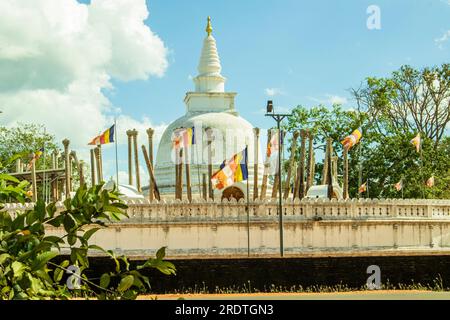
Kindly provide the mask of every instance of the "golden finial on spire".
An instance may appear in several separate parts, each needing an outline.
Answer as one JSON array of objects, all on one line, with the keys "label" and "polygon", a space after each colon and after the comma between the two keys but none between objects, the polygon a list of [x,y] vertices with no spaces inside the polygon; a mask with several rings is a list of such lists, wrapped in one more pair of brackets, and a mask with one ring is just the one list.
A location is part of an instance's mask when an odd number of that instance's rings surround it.
[{"label": "golden finial on spire", "polygon": [[207,24],[206,31],[208,35],[209,36],[210,36],[213,30],[211,24],[211,17],[209,16],[208,15],[207,22],[208,20]]}]

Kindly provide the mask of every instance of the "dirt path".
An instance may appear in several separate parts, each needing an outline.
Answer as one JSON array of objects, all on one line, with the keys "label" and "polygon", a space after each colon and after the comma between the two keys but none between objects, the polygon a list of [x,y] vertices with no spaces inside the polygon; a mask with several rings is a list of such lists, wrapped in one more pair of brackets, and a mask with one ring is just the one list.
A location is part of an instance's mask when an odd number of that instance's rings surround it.
[{"label": "dirt path", "polygon": [[387,290],[383,291],[361,291],[330,293],[265,293],[243,294],[183,294],[153,295],[139,296],[138,300],[175,300],[179,299],[194,300],[406,300],[450,300],[450,292],[414,291]]}]

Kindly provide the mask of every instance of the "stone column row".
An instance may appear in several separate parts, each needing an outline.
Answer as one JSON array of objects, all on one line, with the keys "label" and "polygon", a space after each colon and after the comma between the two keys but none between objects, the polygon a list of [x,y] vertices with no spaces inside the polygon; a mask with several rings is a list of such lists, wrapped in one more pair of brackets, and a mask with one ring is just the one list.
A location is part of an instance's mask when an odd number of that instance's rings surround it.
[{"label": "stone column row", "polygon": [[139,167],[139,159],[138,154],[137,141],[138,131],[135,129],[131,130],[128,130],[126,133],[128,137],[128,166],[129,184],[133,186],[133,163],[132,158],[134,152],[134,161],[136,181],[136,187],[139,192],[141,192],[140,176]]}]

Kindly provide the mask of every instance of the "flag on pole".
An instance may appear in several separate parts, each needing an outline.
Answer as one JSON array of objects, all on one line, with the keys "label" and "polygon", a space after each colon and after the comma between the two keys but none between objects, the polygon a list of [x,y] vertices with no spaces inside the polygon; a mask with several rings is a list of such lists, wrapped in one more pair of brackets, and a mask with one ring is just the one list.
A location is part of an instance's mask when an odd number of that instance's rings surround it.
[{"label": "flag on pole", "polygon": [[419,153],[421,149],[421,136],[419,132],[416,137],[411,140],[410,143],[414,145],[416,149],[417,152]]},{"label": "flag on pole", "polygon": [[[172,133],[172,151],[175,152],[175,159],[179,158],[180,152],[181,149],[185,150],[186,149],[195,144],[196,144],[195,129],[194,127],[190,128],[181,128],[175,129]],[[177,159],[179,160],[175,163],[179,163],[183,162],[183,159]]]},{"label": "flag on pole", "polygon": [[30,170],[34,161],[34,164],[42,155],[44,151],[44,146],[37,151],[35,152],[31,155],[31,159],[27,167],[28,170]]},{"label": "flag on pole", "polygon": [[275,175],[278,171],[278,158],[280,154],[280,150],[279,141],[280,138],[279,133],[277,129],[273,129],[272,131],[271,138],[267,145],[267,159],[269,163],[269,174],[271,175]]},{"label": "flag on pole", "polygon": [[394,185],[394,187],[396,190],[397,191],[401,191],[403,187],[403,183],[401,179],[399,182]]},{"label": "flag on pole", "polygon": [[232,185],[237,182],[243,181],[248,179],[248,161],[247,146],[244,150],[234,155],[230,159],[223,162],[220,167],[220,170],[213,174],[211,181],[214,189],[222,190],[227,187]]},{"label": "flag on pole", "polygon": [[434,186],[435,182],[434,176],[433,176],[429,178],[426,183],[427,187],[432,188]]},{"label": "flag on pole", "polygon": [[345,139],[341,141],[341,143],[345,149],[349,150],[351,148],[359,142],[362,136],[362,132],[360,129],[356,129],[348,136],[344,138]]},{"label": "flag on pole", "polygon": [[367,182],[363,183],[360,187],[359,186],[358,193],[363,193],[367,191]]},{"label": "flag on pole", "polygon": [[195,132],[195,128],[193,127],[191,128],[183,128],[175,129],[172,134],[172,145],[173,149],[178,150],[181,148],[187,148],[196,143]]},{"label": "flag on pole", "polygon": [[101,135],[95,137],[88,145],[94,145],[96,146],[110,143],[114,142],[115,132],[115,125],[112,126],[101,134]]}]

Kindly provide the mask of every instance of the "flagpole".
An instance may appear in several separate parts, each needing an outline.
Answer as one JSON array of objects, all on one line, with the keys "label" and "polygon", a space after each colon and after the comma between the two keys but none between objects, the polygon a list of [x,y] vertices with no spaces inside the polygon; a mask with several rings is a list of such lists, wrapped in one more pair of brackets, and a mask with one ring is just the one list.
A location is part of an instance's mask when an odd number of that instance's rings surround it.
[{"label": "flagpole", "polygon": [[370,199],[369,190],[369,180],[367,177],[366,184],[366,188],[367,190],[366,195],[367,193],[367,198]]},{"label": "flagpole", "polygon": [[401,180],[401,185],[402,199],[404,199],[404,195],[403,190],[404,189],[403,182],[403,176]]},{"label": "flagpole", "polygon": [[247,215],[247,228],[248,256],[250,256],[250,211],[249,205],[250,205],[249,200],[250,196],[249,179],[248,152],[248,145],[247,143],[245,151],[247,175],[247,186],[246,184],[247,190]]},{"label": "flagpole", "polygon": [[[194,128],[194,132],[193,130],[195,142],[196,160],[198,179],[198,185],[199,195],[200,199],[202,195],[201,187],[200,168],[200,164],[198,150],[198,137],[194,135],[196,135],[195,125]],[[202,139],[202,146],[203,144],[203,130],[202,132],[202,136],[199,138]],[[203,161],[200,162],[203,164]]]},{"label": "flagpole", "polygon": [[43,150],[43,159],[44,163],[43,174],[43,199],[45,203],[46,201],[46,196],[47,192],[46,191],[46,152],[45,141],[46,129],[44,126],[44,133]]},{"label": "flagpole", "polygon": [[[361,186],[362,184],[362,161],[361,157],[362,149],[362,142],[361,140],[359,144],[359,148],[358,153],[359,153],[358,158],[359,165],[358,180],[358,186]],[[358,191],[358,199],[360,198],[360,194]]]},{"label": "flagpole", "polygon": [[424,200],[425,196],[425,195],[423,183],[424,176],[423,175],[423,147],[422,138],[419,143],[420,143],[419,148],[420,146],[420,153],[421,169],[420,167],[421,173],[421,180],[422,197]]},{"label": "flagpole", "polygon": [[114,132],[115,138],[114,136],[115,146],[115,153],[116,171],[116,181],[117,191],[119,188],[119,182],[118,165],[118,144],[117,139],[118,141],[118,133],[116,121],[116,116],[114,119]]}]

